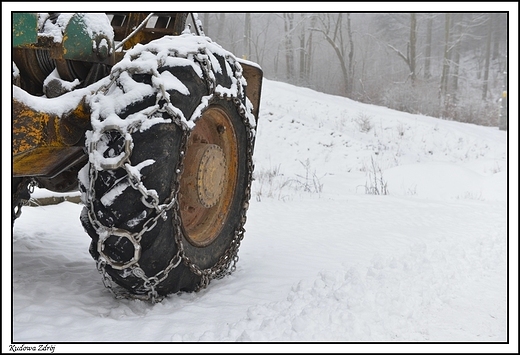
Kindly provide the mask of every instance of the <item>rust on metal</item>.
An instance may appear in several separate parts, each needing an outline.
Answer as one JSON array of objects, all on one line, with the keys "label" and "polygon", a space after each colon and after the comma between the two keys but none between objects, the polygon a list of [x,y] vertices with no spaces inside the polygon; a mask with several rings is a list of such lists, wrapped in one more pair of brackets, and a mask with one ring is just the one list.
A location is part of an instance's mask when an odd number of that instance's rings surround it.
[{"label": "rust on metal", "polygon": [[38,111],[13,98],[13,121],[12,132],[13,176],[50,176],[58,170],[64,170],[69,167],[71,161],[77,161],[81,159],[80,155],[84,155],[82,145],[75,147],[73,145],[81,142],[86,128],[90,123],[89,109],[83,100],[77,108],[62,117],[49,113]]},{"label": "rust on metal", "polygon": [[224,182],[226,179],[226,160],[223,151],[219,146],[212,144],[208,144],[201,157],[197,174],[197,190],[200,203],[206,208],[213,207],[219,200],[222,194],[224,187]]},{"label": "rust on metal", "polygon": [[259,109],[261,92],[262,82],[263,73],[261,69],[255,66],[246,63],[242,61],[239,61],[242,67],[243,71],[243,75],[247,82],[246,95],[253,105],[253,114],[255,117],[257,123],[258,121]]},{"label": "rust on metal", "polygon": [[51,178],[80,162],[86,160],[86,156],[83,151],[83,147],[41,147],[33,149],[17,155],[13,156],[13,177],[47,177]]},{"label": "rust on metal", "polygon": [[206,208],[213,207],[219,200],[224,189],[224,183],[226,179],[226,161],[223,150],[219,146],[214,144],[198,143],[193,143],[190,147],[186,156],[185,161],[184,185],[187,187],[184,191],[186,200],[190,206],[194,206],[201,205]]},{"label": "rust on metal", "polygon": [[37,40],[38,23],[38,19],[37,14],[33,13],[23,13],[14,12],[12,15],[12,41],[13,47],[24,45],[31,43],[35,43]]},{"label": "rust on metal", "polygon": [[59,126],[58,128],[59,136],[62,142],[67,145],[76,145],[84,136],[85,131],[90,127],[90,107],[86,104],[85,97],[75,109],[62,117],[59,121]]},{"label": "rust on metal", "polygon": [[13,99],[13,125],[12,129],[13,135],[13,141],[12,150],[13,156],[30,150],[43,145],[50,146],[59,146],[60,144],[56,137],[56,133],[54,129],[54,122],[58,117],[43,112],[39,112],[34,110],[18,100]]},{"label": "rust on metal", "polygon": [[238,143],[231,120],[226,111],[217,106],[210,106],[198,121],[189,137],[183,173],[181,177],[180,196],[180,208],[182,224],[189,242],[198,247],[206,246],[217,238],[228,216],[237,184],[238,170]]}]

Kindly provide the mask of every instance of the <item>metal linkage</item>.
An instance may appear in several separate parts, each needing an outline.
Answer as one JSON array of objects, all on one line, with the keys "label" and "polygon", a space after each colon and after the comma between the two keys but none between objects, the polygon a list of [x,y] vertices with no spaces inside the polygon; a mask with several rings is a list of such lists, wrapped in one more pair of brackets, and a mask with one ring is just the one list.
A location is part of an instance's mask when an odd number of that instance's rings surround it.
[{"label": "metal linkage", "polygon": [[12,197],[12,224],[14,227],[14,221],[19,218],[22,212],[22,207],[29,205],[30,196],[34,191],[34,187],[36,187],[38,183],[34,180],[29,178],[24,178],[15,186],[13,186],[15,190],[14,191]]}]

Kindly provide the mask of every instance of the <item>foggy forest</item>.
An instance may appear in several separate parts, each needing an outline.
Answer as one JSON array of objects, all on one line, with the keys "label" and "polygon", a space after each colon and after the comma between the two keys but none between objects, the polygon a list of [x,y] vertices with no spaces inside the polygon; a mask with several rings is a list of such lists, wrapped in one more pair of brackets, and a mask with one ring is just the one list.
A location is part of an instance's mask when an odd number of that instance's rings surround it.
[{"label": "foggy forest", "polygon": [[236,55],[259,64],[266,78],[285,82],[330,94],[344,96],[360,102],[383,106],[406,112],[489,126],[497,126],[501,108],[501,99],[507,90],[508,13],[489,13],[198,13],[205,34]]}]

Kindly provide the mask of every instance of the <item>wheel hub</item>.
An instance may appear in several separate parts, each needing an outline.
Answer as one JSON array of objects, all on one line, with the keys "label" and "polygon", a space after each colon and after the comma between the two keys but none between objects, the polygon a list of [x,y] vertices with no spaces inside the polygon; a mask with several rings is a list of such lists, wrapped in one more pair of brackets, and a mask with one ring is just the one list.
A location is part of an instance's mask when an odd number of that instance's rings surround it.
[{"label": "wheel hub", "polygon": [[204,247],[210,244],[218,237],[228,218],[234,198],[237,185],[238,163],[238,148],[237,139],[231,118],[225,110],[217,106],[211,106],[204,113],[191,132],[187,144],[179,190],[179,205],[182,227],[185,237],[194,247]]},{"label": "wheel hub", "polygon": [[217,144],[195,143],[190,146],[186,159],[185,174],[186,179],[185,183],[187,188],[183,189],[185,193],[188,204],[194,207],[199,206],[206,208],[210,208],[216,205],[220,198],[223,192],[226,178],[226,160],[224,152]]},{"label": "wheel hub", "polygon": [[199,165],[197,175],[197,190],[199,202],[206,208],[213,207],[219,200],[223,191],[226,172],[226,161],[225,156],[222,150],[219,146],[212,144],[204,144],[202,155],[198,164]]}]

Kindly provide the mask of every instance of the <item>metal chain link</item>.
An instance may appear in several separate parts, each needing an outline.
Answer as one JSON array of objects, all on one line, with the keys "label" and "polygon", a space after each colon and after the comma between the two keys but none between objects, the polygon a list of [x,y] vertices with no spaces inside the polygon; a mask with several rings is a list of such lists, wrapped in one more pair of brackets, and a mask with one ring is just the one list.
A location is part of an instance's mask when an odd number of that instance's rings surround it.
[{"label": "metal chain link", "polygon": [[[157,103],[163,98],[166,103],[156,111],[166,111],[173,116],[174,123],[181,127],[182,133],[178,164],[176,168],[177,178],[173,184],[171,194],[165,203],[160,204],[157,195],[146,188],[139,177],[132,172],[130,159],[128,155],[117,165],[125,169],[130,186],[141,193],[141,201],[146,207],[155,209],[155,216],[147,219],[139,233],[131,233],[127,231],[125,236],[133,242],[134,248],[141,247],[134,245],[140,242],[143,235],[155,227],[159,218],[167,219],[166,211],[172,210],[172,222],[175,229],[177,252],[165,268],[152,277],[148,277],[141,268],[136,257],[121,266],[100,254],[97,264],[97,269],[102,275],[104,285],[118,298],[135,298],[149,300],[153,303],[161,301],[164,297],[157,294],[157,286],[168,277],[169,272],[175,268],[183,261],[190,271],[201,278],[200,282],[196,289],[198,291],[207,287],[211,279],[220,279],[236,270],[236,264],[238,260],[238,250],[245,231],[243,227],[245,223],[252,180],[253,162],[252,158],[254,139],[253,129],[247,119],[245,107],[238,97],[245,96],[241,90],[236,98],[229,97],[225,94],[216,93],[219,98],[233,101],[245,125],[248,139],[247,150],[247,159],[248,169],[246,195],[244,199],[240,222],[230,246],[215,265],[206,269],[201,269],[185,254],[182,239],[180,209],[178,201],[178,197],[180,186],[180,179],[183,169],[184,160],[190,129],[168,108],[171,104],[169,96],[161,83],[160,88],[162,95],[157,95]],[[123,269],[142,280],[142,287],[135,290],[144,294],[136,294],[123,291],[115,292],[112,279],[106,270],[107,265],[117,269]],[[87,191],[87,199],[89,203],[88,216],[92,225],[100,235],[107,236],[115,232],[113,228],[105,227],[97,218],[94,212],[95,188],[98,172],[94,167],[90,165],[89,184]],[[191,53],[194,59],[202,68],[208,89],[210,93],[215,93],[216,80],[208,56],[203,48],[196,53]],[[105,96],[109,89],[116,81],[121,71],[114,70],[109,84],[100,90]],[[133,134],[138,127],[130,127],[128,133]],[[241,79],[241,70],[236,70],[237,80]],[[89,146],[90,152],[97,147]],[[101,244],[107,237],[101,239]],[[237,62],[234,67],[239,68]]]},{"label": "metal chain link", "polygon": [[[17,185],[15,190],[12,196],[12,225],[14,225],[15,220],[21,216],[23,206],[28,206],[30,199],[30,195],[34,192],[34,188],[39,184],[33,179],[27,178],[23,178]],[[26,193],[29,195],[28,199],[24,198]]]},{"label": "metal chain link", "polygon": [[[243,200],[240,222],[235,231],[235,235],[229,247],[216,264],[210,268],[205,269],[201,269],[184,254],[185,263],[193,273],[201,277],[201,281],[196,291],[198,291],[207,287],[211,279],[221,279],[235,271],[238,260],[238,251],[245,232],[244,226],[246,221],[246,213],[249,206],[250,194],[251,194],[252,174],[254,168],[252,154],[253,156],[254,137],[253,130],[247,117],[245,107],[238,97],[233,98],[229,97],[225,94],[216,93],[220,99],[232,100],[245,125],[248,139],[247,150],[247,158],[248,170],[246,193]],[[215,88],[216,82],[212,71],[208,67],[207,72],[208,84]],[[239,70],[236,71],[238,81],[241,79],[242,72]],[[182,240],[180,234],[177,237],[178,243],[182,248]],[[201,63],[205,70],[208,61],[206,60]],[[239,92],[239,96],[241,95],[246,96]],[[239,69],[238,65],[236,65],[236,69]]]}]

